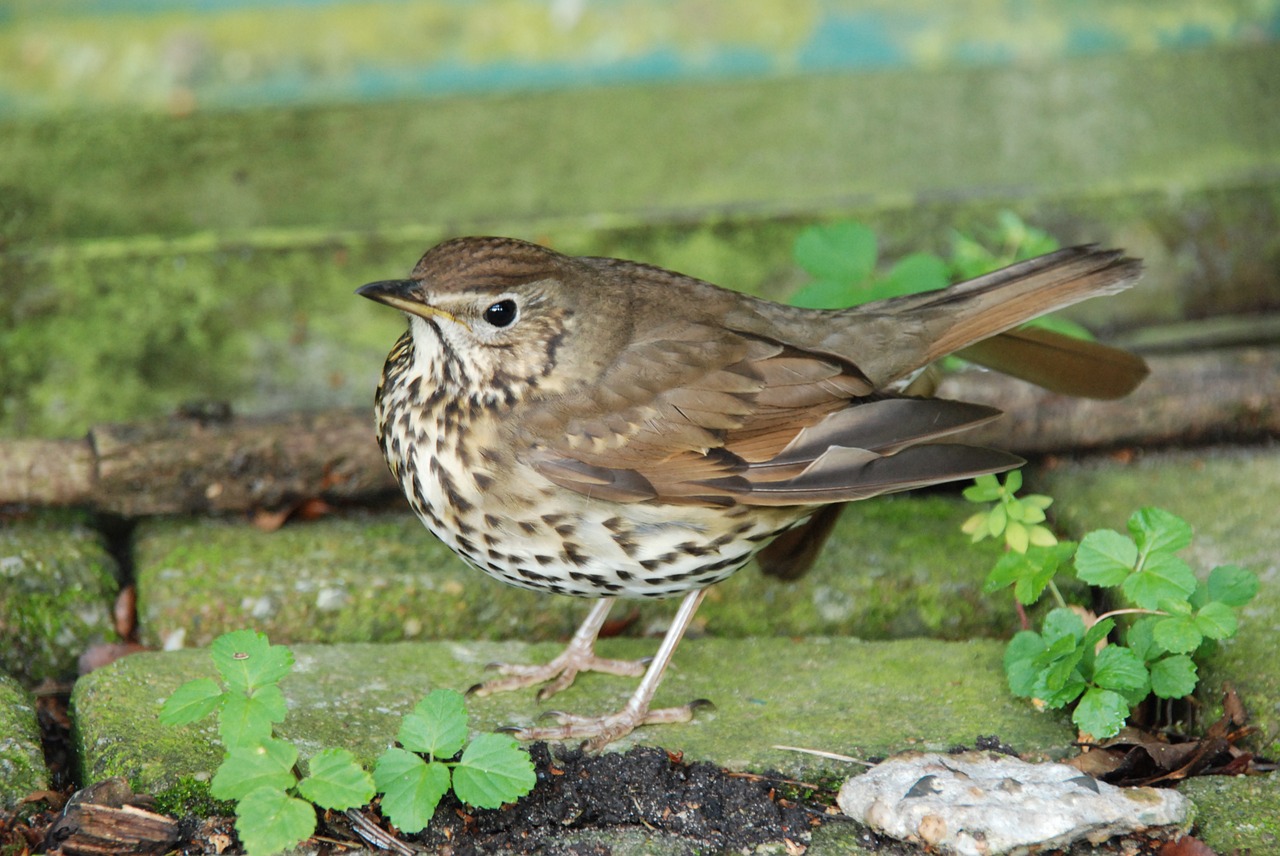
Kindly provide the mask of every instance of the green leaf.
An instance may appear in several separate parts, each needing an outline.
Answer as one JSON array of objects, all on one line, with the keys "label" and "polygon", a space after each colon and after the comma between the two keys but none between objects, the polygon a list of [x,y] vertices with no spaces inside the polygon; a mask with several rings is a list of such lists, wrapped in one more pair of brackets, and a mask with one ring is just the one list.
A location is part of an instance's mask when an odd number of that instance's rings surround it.
[{"label": "green leaf", "polygon": [[[1046,527],[1042,525],[1034,525],[1029,528],[1029,541],[1032,547],[1051,547],[1057,545],[1059,542],[1056,536]],[[1071,543],[1071,554],[1074,554],[1076,544]]]},{"label": "green leaf", "polygon": [[1205,636],[1211,639],[1223,639],[1234,635],[1238,628],[1237,620],[1231,607],[1219,601],[1212,601],[1204,606],[1196,615],[1194,621],[1197,628]]},{"label": "green leaf", "polygon": [[1060,607],[1050,611],[1044,620],[1042,632],[1046,640],[1051,643],[1063,637],[1070,637],[1074,640],[1082,640],[1086,632],[1083,620],[1079,614],[1070,609]]},{"label": "green leaf", "polygon": [[256,744],[271,736],[273,723],[283,721],[286,711],[283,695],[278,686],[270,685],[259,688],[251,697],[237,692],[227,694],[219,715],[219,735],[227,747]]},{"label": "green leaf", "polygon": [[225,634],[214,640],[209,650],[215,665],[230,688],[246,692],[250,692],[265,685],[274,684],[290,672],[293,664],[293,653],[284,645],[270,645],[266,636],[251,630],[240,630]]},{"label": "green leaf", "polygon": [[1152,693],[1161,698],[1181,698],[1191,694],[1194,690],[1198,679],[1196,665],[1190,657],[1184,654],[1177,654],[1160,659],[1150,666]]},{"label": "green leaf", "polygon": [[1163,650],[1175,654],[1190,653],[1202,643],[1203,635],[1191,616],[1172,616],[1160,620],[1155,623],[1153,631],[1153,641]]},{"label": "green leaf", "polygon": [[1115,621],[1111,618],[1107,618],[1096,622],[1088,628],[1082,640],[1082,646],[1088,649],[1093,649],[1097,647],[1098,643],[1107,638],[1115,626]]},{"label": "green leaf", "polygon": [[1128,527],[1140,550],[1145,553],[1156,552],[1176,552],[1188,546],[1192,541],[1193,529],[1185,520],[1160,508],[1148,507],[1138,510],[1129,518]]},{"label": "green leaf", "polygon": [[1035,568],[1030,558],[1025,554],[1005,552],[998,559],[984,582],[983,589],[984,593],[993,593],[1014,584],[1024,577],[1034,573]]},{"label": "green leaf", "polygon": [[214,711],[223,703],[224,694],[218,684],[211,678],[201,678],[184,683],[173,692],[164,703],[159,718],[162,724],[170,726],[184,725],[198,721]]},{"label": "green leaf", "polygon": [[1004,492],[1009,495],[1015,494],[1023,487],[1023,475],[1021,469],[1015,469],[1008,472],[1005,477],[1004,488]]},{"label": "green leaf", "polygon": [[478,735],[467,747],[453,773],[455,794],[466,804],[481,808],[496,808],[507,802],[512,802],[531,791],[536,782],[532,761],[527,751],[518,746],[515,740],[505,735],[487,733]]},{"label": "green leaf", "polygon": [[1149,673],[1141,658],[1129,648],[1113,644],[1105,646],[1097,655],[1095,660],[1093,680],[1099,687],[1119,691],[1143,689],[1148,685]]},{"label": "green leaf", "polygon": [[384,794],[380,809],[402,832],[412,834],[421,831],[430,821],[440,800],[450,787],[449,769],[440,762],[427,763],[419,756],[399,748],[389,748],[377,761],[373,775],[377,789]]},{"label": "green leaf", "polygon": [[1025,553],[1029,545],[1029,536],[1026,526],[1022,523],[1015,520],[1010,520],[1005,527],[1005,537],[1006,545],[1012,550],[1019,553]]},{"label": "green leaf", "polygon": [[431,692],[415,706],[414,710],[403,718],[397,738],[401,745],[412,751],[428,754],[437,759],[449,759],[460,750],[467,737],[467,716],[463,694],[453,690],[439,689]]},{"label": "green leaf", "polygon": [[1099,586],[1114,586],[1122,584],[1131,573],[1138,559],[1138,551],[1133,541],[1113,530],[1104,529],[1090,532],[1083,537],[1076,551],[1075,562],[1078,577],[1086,583]]},{"label": "green leaf", "polygon": [[835,309],[844,308],[857,303],[858,295],[848,282],[825,279],[818,279],[810,282],[795,292],[788,301],[791,305],[802,308],[815,309]]},{"label": "green leaf", "polygon": [[1041,700],[1048,708],[1057,709],[1068,705],[1087,689],[1087,684],[1071,662],[1061,661],[1041,671],[1033,688],[1032,696]]},{"label": "green leaf", "polygon": [[1194,573],[1185,561],[1169,553],[1158,552],[1149,554],[1140,571],[1130,575],[1122,584],[1123,593],[1139,607],[1152,610],[1167,608],[1166,601],[1186,601],[1195,589],[1197,583]]},{"label": "green leaf", "polygon": [[884,277],[873,283],[866,296],[865,301],[877,300],[945,288],[950,284],[948,265],[940,258],[935,255],[926,253],[912,253],[901,258]]},{"label": "green leaf", "polygon": [[276,739],[268,739],[256,746],[239,746],[229,749],[227,756],[216,772],[210,786],[210,792],[216,799],[239,800],[258,788],[274,788],[282,791],[292,787],[297,783],[292,769],[298,758],[297,748],[290,742]]},{"label": "green leaf", "polygon": [[1210,572],[1207,583],[1209,600],[1220,602],[1233,607],[1243,606],[1256,595],[1259,585],[1258,576],[1236,565],[1224,565],[1215,568]]},{"label": "green leaf", "polygon": [[1032,697],[1037,678],[1041,670],[1036,659],[1045,652],[1045,645],[1041,636],[1033,631],[1023,630],[1014,635],[1006,648],[1003,660],[1004,666],[1011,692],[1018,697]]},{"label": "green leaf", "polygon": [[1154,628],[1156,624],[1164,619],[1159,616],[1144,616],[1133,623],[1125,634],[1125,640],[1129,648],[1146,662],[1150,662],[1163,652],[1154,640]]},{"label": "green leaf", "polygon": [[1008,522],[1007,514],[1007,510],[1003,503],[995,506],[988,512],[987,517],[988,529],[991,536],[998,536],[1003,533]]},{"label": "green leaf", "polygon": [[974,478],[974,484],[963,491],[963,495],[966,500],[977,503],[993,502],[1001,496],[999,481],[994,475],[987,474]]},{"label": "green leaf", "polygon": [[373,779],[348,749],[330,748],[319,753],[309,760],[308,775],[299,782],[298,789],[301,795],[324,808],[340,811],[366,804],[371,800],[375,792]]},{"label": "green leaf", "polygon": [[797,236],[793,251],[796,262],[815,278],[843,282],[847,284],[859,284],[869,278],[874,269],[877,256],[877,238],[872,230],[858,222],[844,221],[825,225],[808,227]]},{"label": "green leaf", "polygon": [[1118,693],[1108,689],[1090,688],[1081,698],[1072,716],[1072,720],[1081,730],[1101,739],[1113,737],[1120,731],[1129,713],[1128,702]]},{"label": "green leaf", "polygon": [[315,830],[316,820],[315,807],[309,803],[287,795],[283,790],[263,786],[249,793],[237,803],[235,828],[248,856],[268,856],[293,847],[311,836]]}]

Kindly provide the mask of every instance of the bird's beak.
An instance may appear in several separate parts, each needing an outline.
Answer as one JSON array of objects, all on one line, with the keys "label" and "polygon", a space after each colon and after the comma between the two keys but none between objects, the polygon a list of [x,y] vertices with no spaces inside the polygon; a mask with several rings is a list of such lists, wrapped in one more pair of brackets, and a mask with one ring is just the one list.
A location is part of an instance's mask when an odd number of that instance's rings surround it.
[{"label": "bird's beak", "polygon": [[356,290],[356,294],[398,309],[404,312],[426,318],[434,316],[458,323],[463,323],[453,314],[425,303],[413,292],[420,284],[414,280],[386,280],[367,284]]}]

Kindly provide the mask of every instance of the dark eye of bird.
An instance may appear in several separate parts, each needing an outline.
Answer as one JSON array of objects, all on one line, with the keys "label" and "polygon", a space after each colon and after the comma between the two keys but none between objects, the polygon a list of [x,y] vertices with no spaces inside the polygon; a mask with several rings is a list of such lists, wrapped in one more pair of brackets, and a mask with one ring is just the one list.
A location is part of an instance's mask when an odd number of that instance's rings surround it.
[{"label": "dark eye of bird", "polygon": [[510,299],[504,299],[489,306],[484,313],[484,319],[490,324],[496,327],[505,327],[511,324],[516,318],[517,308],[515,301]]}]

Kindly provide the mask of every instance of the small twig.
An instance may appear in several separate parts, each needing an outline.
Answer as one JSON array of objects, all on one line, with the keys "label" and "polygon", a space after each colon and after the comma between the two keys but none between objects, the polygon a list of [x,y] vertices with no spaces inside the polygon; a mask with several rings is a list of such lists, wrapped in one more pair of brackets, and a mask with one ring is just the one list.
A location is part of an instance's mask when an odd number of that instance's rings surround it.
[{"label": "small twig", "polygon": [[1107,618],[1119,615],[1130,614],[1142,614],[1168,616],[1169,612],[1137,608],[1120,609],[1113,610],[1097,616],[1093,623],[1095,624]]},{"label": "small twig", "polygon": [[403,856],[414,856],[417,850],[398,838],[389,834],[360,811],[353,808],[343,812],[352,824],[353,830],[356,834],[370,845],[379,849],[392,851]]},{"label": "small twig", "polygon": [[874,767],[876,764],[850,756],[821,750],[781,745],[774,745],[772,748],[785,751],[793,751],[808,754],[833,760],[841,761],[858,764],[869,767]]}]

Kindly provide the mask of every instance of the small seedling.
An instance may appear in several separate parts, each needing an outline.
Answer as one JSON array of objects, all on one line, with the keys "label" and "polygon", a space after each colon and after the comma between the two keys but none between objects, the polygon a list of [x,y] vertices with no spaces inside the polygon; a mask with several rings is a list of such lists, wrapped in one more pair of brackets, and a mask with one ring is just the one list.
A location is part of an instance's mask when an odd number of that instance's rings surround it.
[{"label": "small seedling", "polygon": [[[1199,676],[1192,655],[1204,644],[1233,636],[1238,628],[1234,610],[1251,600],[1258,588],[1257,576],[1235,565],[1218,566],[1201,582],[1178,553],[1191,543],[1193,528],[1178,516],[1157,508],[1139,509],[1128,521],[1129,536],[1107,529],[1090,532],[1079,543],[1059,542],[1041,524],[1051,499],[1035,495],[1016,499],[1022,476],[1015,470],[1001,486],[995,476],[982,476],[964,494],[970,501],[992,503],[992,507],[969,518],[962,528],[976,541],[986,537],[1003,538],[1007,549],[989,574],[984,589],[989,593],[1012,586],[1018,603],[1030,606],[1048,589],[1058,606],[1046,615],[1040,631],[1024,630],[1012,637],[1003,661],[1011,692],[1055,709],[1075,703],[1072,719],[1081,730],[1099,739],[1117,735],[1133,708],[1151,694],[1163,699],[1180,698],[1193,693]],[[1096,616],[1083,609],[1068,607],[1052,577],[1070,560],[1083,583],[1115,590],[1132,605]],[[1109,639],[1118,629],[1122,642]]]},{"label": "small seedling", "polygon": [[[292,847],[314,834],[317,807],[340,811],[367,804],[377,791],[383,793],[382,811],[405,832],[417,832],[427,825],[442,795],[451,787],[462,801],[475,807],[492,808],[526,795],[536,782],[530,757],[512,738],[488,733],[475,737],[457,762],[443,761],[460,751],[469,731],[463,697],[453,690],[434,690],[402,721],[398,740],[405,749],[390,748],[379,760],[372,777],[348,749],[328,748],[311,757],[305,777],[298,770],[298,748],[274,734],[274,727],[285,720],[287,709],[279,683],[293,667],[293,654],[285,645],[271,645],[263,634],[241,629],[217,638],[209,651],[224,684],[207,677],[184,683],[163,703],[160,722],[174,726],[190,724],[216,713],[219,735],[227,751],[209,786],[213,797],[236,802],[237,832],[249,856],[266,856]],[[431,756],[426,762],[415,751]]]}]

